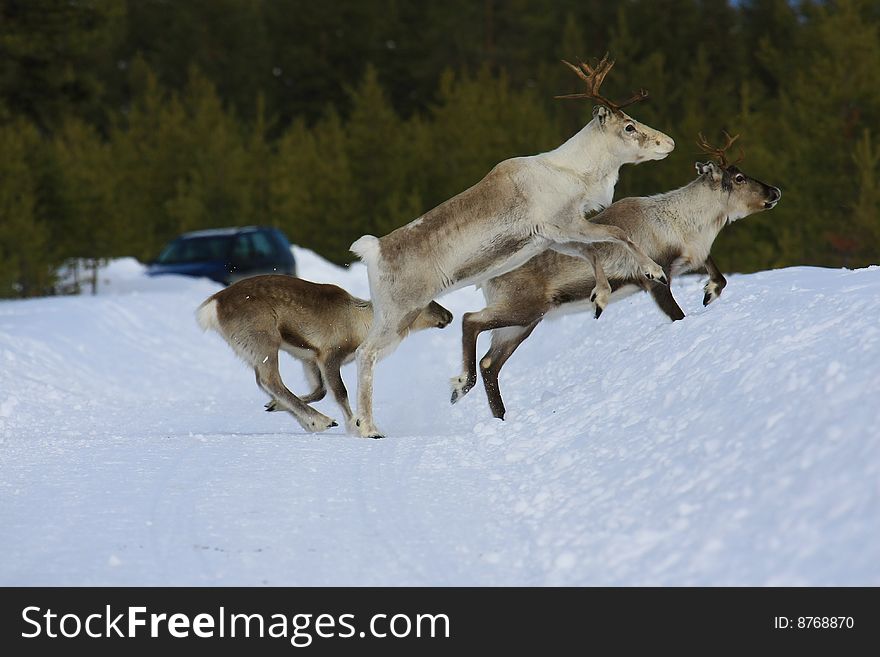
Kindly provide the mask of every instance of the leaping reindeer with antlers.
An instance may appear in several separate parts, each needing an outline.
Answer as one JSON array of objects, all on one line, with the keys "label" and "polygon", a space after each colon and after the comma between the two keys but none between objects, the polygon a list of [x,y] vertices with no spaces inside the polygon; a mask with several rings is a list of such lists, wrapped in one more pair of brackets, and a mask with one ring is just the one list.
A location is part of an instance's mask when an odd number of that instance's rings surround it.
[{"label": "leaping reindeer with antlers", "polygon": [[[536,256],[520,268],[481,284],[488,305],[483,311],[463,315],[463,373],[452,379],[452,404],[462,398],[476,383],[476,340],[481,331],[493,329],[491,347],[480,361],[480,368],[491,411],[496,418],[504,419],[505,411],[498,380],[500,370],[514,352],[545,317],[592,309],[597,319],[607,305],[641,289],[649,292],[660,309],[673,321],[683,319],[685,315],[673,297],[669,286],[644,279],[630,252],[616,244],[581,244],[571,243]],[[704,289],[703,305],[708,305],[721,294],[727,282],[710,256],[711,244],[725,225],[754,213],[773,208],[782,196],[780,190],[749,177],[727,159],[726,152],[737,138],[725,134],[726,142],[723,147],[712,147],[701,133],[698,140],[700,147],[719,162],[696,163],[698,178],[682,188],[655,196],[621,199],[590,219],[592,223],[616,227],[622,230],[651,257],[662,265],[669,281],[680,274],[705,267],[710,278]],[[593,264],[594,273],[582,267],[584,257]]]},{"label": "leaping reindeer with antlers", "polygon": [[514,270],[545,249],[567,243],[617,242],[638,262],[639,277],[666,283],[662,269],[642,252],[619,227],[588,222],[584,215],[610,204],[621,165],[665,158],[674,148],[673,139],[629,117],[620,108],[647,97],[645,92],[623,103],[613,103],[599,93],[600,86],[613,65],[606,55],[595,68],[583,63],[569,65],[586,84],[586,92],[575,96],[598,101],[591,120],[583,129],[555,150],[539,155],[509,159],[495,166],[482,181],[384,237],[363,236],[350,247],[367,265],[375,317],[373,328],[358,352],[358,417],[349,428],[364,437],[382,437],[372,418],[373,373],[378,357],[394,349],[415,317],[437,295]]}]

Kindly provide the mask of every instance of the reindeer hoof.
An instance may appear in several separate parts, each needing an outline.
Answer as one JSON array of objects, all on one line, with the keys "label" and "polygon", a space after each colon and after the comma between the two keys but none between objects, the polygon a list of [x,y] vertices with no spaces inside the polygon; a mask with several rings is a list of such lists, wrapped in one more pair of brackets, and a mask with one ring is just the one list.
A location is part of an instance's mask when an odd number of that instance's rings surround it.
[{"label": "reindeer hoof", "polygon": [[476,382],[476,377],[471,378],[466,375],[461,375],[451,379],[452,389],[450,403],[454,404],[462,398],[472,389]]},{"label": "reindeer hoof", "polygon": [[453,389],[450,400],[450,404],[454,405],[464,397],[468,393],[471,388],[470,385],[466,387]]},{"label": "reindeer hoof", "polygon": [[502,409],[493,408],[492,413],[493,417],[502,421],[504,421],[504,417],[506,413],[506,408],[500,408]]},{"label": "reindeer hoof", "polygon": [[271,400],[264,405],[264,410],[267,412],[275,412],[280,410],[278,404],[276,400]]},{"label": "reindeer hoof", "polygon": [[300,420],[297,418],[305,430],[311,433],[319,433],[327,430],[332,427],[338,426],[338,424],[335,420],[320,413],[316,412],[306,419]]},{"label": "reindeer hoof", "polygon": [[362,418],[356,418],[354,421],[349,423],[349,428],[353,425],[356,431],[355,432],[362,438],[366,438],[377,439],[385,437],[371,422],[362,421]]},{"label": "reindeer hoof", "polygon": [[[610,287],[597,285],[592,291],[590,297],[590,302],[594,304],[595,308],[594,318],[598,319],[609,302],[611,291]],[[645,276],[650,276],[647,272]]]},{"label": "reindeer hoof", "polygon": [[662,268],[658,265],[644,269],[644,274],[647,279],[666,285],[668,285],[668,280],[666,275]]},{"label": "reindeer hoof", "polygon": [[704,286],[704,292],[703,305],[706,306],[719,297],[724,286],[711,281]]}]

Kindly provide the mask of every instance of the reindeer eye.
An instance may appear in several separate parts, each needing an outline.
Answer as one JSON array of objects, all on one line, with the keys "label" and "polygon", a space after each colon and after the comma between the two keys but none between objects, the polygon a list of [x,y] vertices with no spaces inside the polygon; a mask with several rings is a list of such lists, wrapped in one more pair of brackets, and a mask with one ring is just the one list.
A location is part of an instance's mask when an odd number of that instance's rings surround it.
[{"label": "reindeer eye", "polygon": [[735,178],[735,181],[739,184],[741,184],[745,182],[745,178],[742,174],[738,174]]},{"label": "reindeer eye", "polygon": [[625,126],[625,131],[629,132],[631,133],[635,131],[635,127],[633,124],[629,123]]}]

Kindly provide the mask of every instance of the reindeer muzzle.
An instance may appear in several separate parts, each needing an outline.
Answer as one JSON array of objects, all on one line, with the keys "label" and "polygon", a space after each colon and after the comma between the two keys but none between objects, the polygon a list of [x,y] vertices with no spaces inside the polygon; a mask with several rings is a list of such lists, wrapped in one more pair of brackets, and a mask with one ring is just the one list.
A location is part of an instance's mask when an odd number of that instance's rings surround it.
[{"label": "reindeer muzzle", "polygon": [[772,209],[778,202],[781,198],[782,194],[780,189],[773,187],[770,189],[769,198],[764,204],[764,209]]}]

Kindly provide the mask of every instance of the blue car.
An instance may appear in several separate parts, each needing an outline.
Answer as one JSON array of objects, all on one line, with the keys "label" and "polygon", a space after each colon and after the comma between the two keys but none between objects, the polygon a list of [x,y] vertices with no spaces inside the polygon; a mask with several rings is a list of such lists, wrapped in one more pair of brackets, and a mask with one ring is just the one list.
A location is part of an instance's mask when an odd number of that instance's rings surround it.
[{"label": "blue car", "polygon": [[170,274],[205,277],[226,285],[247,277],[263,274],[279,274],[296,275],[296,266],[289,241],[282,231],[274,228],[249,226],[196,231],[183,234],[164,247],[158,257],[148,265],[147,274],[151,276]]}]

